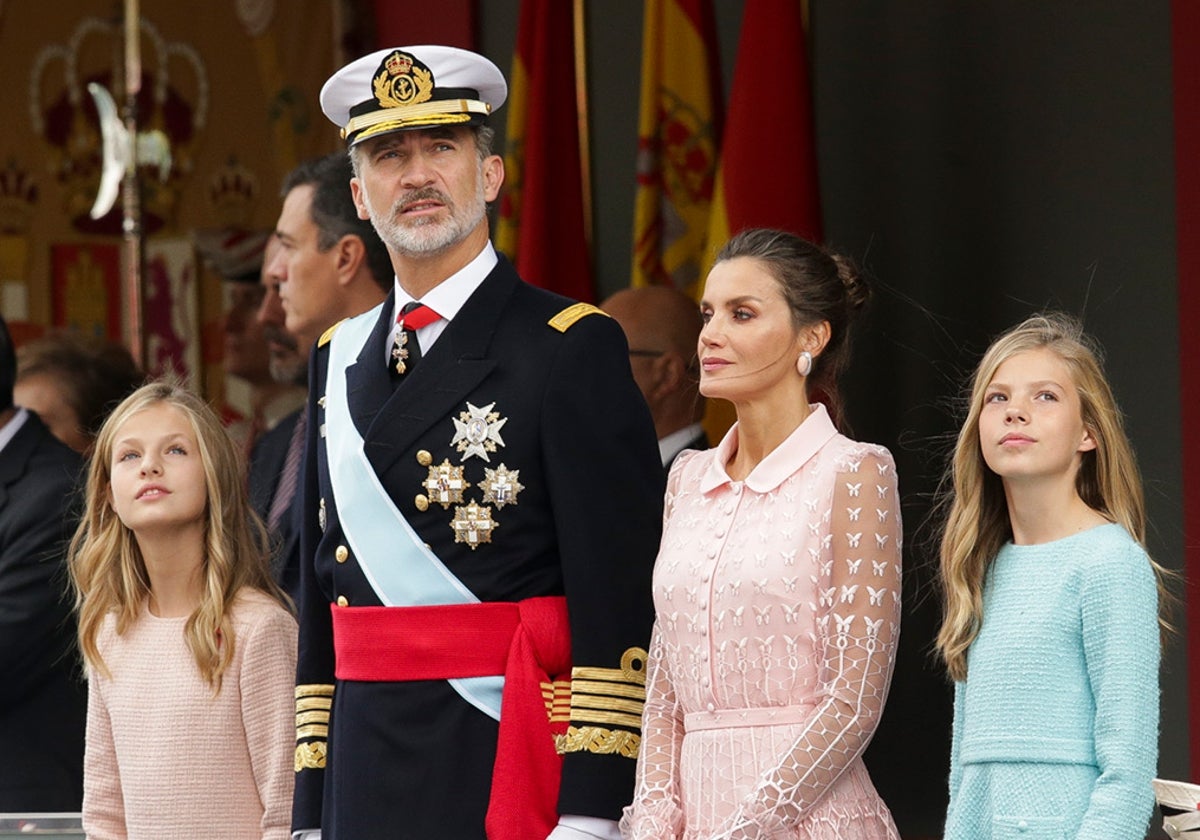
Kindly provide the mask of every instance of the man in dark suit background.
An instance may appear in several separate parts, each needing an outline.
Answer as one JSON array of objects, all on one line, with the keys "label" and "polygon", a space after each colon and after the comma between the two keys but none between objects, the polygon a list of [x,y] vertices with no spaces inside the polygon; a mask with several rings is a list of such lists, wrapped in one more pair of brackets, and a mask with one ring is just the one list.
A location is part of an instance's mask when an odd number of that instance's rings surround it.
[{"label": "man in dark suit background", "polygon": [[[369,222],[359,218],[348,187],[352,171],[345,153],[339,152],[300,163],[285,179],[282,188],[283,208],[275,231],[267,243],[261,274],[262,294],[256,317],[268,344],[271,376],[276,382],[306,386],[308,355],[318,337],[334,323],[372,308],[384,299],[392,283],[392,267],[386,248]],[[283,417],[274,428],[260,437],[250,454],[249,487],[252,504],[270,528],[276,547],[272,567],[280,584],[295,600],[299,584],[299,538],[296,503],[305,428],[302,408]]]},{"label": "man in dark suit background", "polygon": [[651,622],[650,571],[658,546],[663,481],[650,416],[632,379],[620,328],[597,309],[529,286],[490,244],[486,205],[497,197],[505,173],[486,117],[504,102],[506,86],[500,71],[482,56],[441,46],[384,50],[343,67],[322,90],[322,107],[350,143],[359,216],[371,219],[391,253],[397,283],[384,305],[323,335],[313,360],[304,491],[294,830],[324,840],[583,840],[619,838],[616,820],[632,795]]},{"label": "man in dark suit background", "polygon": [[77,654],[73,614],[65,564],[66,544],[77,522],[76,491],[81,469],[80,456],[52,435],[36,414],[12,405],[16,365],[14,348],[5,323],[0,318],[0,675],[0,732],[3,736],[4,758],[0,763],[0,812],[79,811],[82,803],[82,771],[86,709],[86,688]]},{"label": "man in dark suit background", "polygon": [[702,325],[697,303],[674,287],[652,286],[620,290],[604,301],[600,307],[621,325],[629,344],[629,354],[634,377],[650,409],[659,443],[660,455],[664,469],[668,470],[678,454],[686,449],[708,449],[709,442],[701,422],[705,413],[706,403],[698,388],[697,346]]}]

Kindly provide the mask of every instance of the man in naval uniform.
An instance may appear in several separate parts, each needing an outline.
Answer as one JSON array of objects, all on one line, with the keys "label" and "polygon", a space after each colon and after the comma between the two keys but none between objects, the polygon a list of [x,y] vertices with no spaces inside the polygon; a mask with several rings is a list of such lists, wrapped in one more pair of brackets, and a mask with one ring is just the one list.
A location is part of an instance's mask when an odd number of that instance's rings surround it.
[{"label": "man in naval uniform", "polygon": [[389,249],[397,277],[392,294],[380,307],[333,327],[319,340],[312,364],[304,495],[297,707],[295,837],[329,840],[581,840],[619,837],[616,821],[632,794],[651,621],[650,574],[660,534],[662,476],[651,418],[633,380],[621,328],[599,310],[526,285],[490,244],[485,205],[497,197],[505,174],[486,120],[507,95],[501,71],[480,55],[452,48],[424,46],[379,51],[343,67],[323,86],[320,105],[349,143],[355,175],[349,185],[361,217],[370,218]]}]

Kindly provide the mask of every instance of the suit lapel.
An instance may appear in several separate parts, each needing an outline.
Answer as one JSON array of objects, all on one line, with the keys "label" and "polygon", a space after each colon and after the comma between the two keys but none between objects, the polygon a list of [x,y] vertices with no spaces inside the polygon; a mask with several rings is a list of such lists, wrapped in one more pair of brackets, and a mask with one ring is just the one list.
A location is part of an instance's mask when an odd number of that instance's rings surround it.
[{"label": "suit lapel", "polygon": [[[502,312],[519,280],[508,262],[502,259],[467,301],[433,346],[401,384],[375,417],[364,436],[366,456],[380,476],[434,424],[445,419],[494,369],[498,362],[487,354]],[[454,431],[448,427],[445,432],[449,439]]]},{"label": "suit lapel", "polygon": [[21,427],[0,453],[0,509],[6,504],[9,496],[9,487],[25,474],[36,438],[35,428],[41,421],[30,411]]},{"label": "suit lapel", "polygon": [[377,321],[368,339],[360,350],[355,363],[346,369],[347,401],[353,421],[360,435],[365,438],[374,419],[392,394],[393,384],[386,362],[385,347],[390,340],[393,325],[392,316],[395,292],[394,288],[382,305]]}]

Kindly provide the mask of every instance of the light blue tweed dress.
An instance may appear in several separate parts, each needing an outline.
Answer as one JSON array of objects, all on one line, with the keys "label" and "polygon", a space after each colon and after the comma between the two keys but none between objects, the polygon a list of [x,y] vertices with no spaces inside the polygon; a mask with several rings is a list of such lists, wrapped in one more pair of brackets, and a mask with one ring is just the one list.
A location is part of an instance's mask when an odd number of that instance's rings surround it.
[{"label": "light blue tweed dress", "polygon": [[1050,543],[1028,546],[1004,545],[989,569],[984,591],[984,618],[979,635],[969,649],[967,681],[956,684],[946,840],[1077,840],[1142,840],[1154,805],[1151,784],[1157,760],[1159,640],[1156,581],[1144,551],[1121,526],[1109,523]]}]

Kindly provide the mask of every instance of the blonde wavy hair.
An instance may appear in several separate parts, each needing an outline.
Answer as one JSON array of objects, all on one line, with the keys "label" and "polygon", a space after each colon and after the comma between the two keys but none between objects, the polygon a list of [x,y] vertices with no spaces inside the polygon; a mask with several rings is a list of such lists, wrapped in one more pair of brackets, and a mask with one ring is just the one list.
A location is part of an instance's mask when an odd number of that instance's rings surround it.
[{"label": "blonde wavy hair", "polygon": [[231,616],[232,605],[244,587],[261,590],[290,608],[290,601],[270,576],[268,531],[249,504],[240,455],[212,408],[191,392],[174,382],[154,382],[138,389],[117,406],[99,432],[87,472],[85,513],[70,543],[69,566],[78,617],[79,644],[87,662],[101,674],[111,676],[97,646],[97,635],[107,615],[115,614],[117,634],[123,634],[136,622],[151,591],[147,570],[133,532],[123,524],[110,505],[109,493],[114,442],[119,428],[133,415],[160,404],[172,406],[187,418],[198,445],[207,491],[203,554],[203,590],[201,603],[186,622],[184,636],[203,678],[217,693],[224,673],[232,659],[236,642]]},{"label": "blonde wavy hair", "polygon": [[[949,469],[942,483],[940,507],[945,512],[945,525],[940,547],[940,579],[943,597],[943,622],[935,644],[953,680],[960,681],[967,677],[967,651],[980,629],[983,613],[983,587],[989,564],[1012,533],[1002,480],[986,466],[979,441],[979,422],[986,390],[1000,365],[1021,352],[1045,348],[1055,353],[1067,365],[1080,400],[1082,422],[1097,443],[1095,450],[1083,452],[1075,484],[1082,501],[1106,518],[1121,525],[1144,549],[1146,522],[1141,478],[1120,411],[1102,369],[1102,352],[1076,319],[1058,312],[1032,316],[996,339],[983,356],[970,383],[968,413],[957,440]],[[1165,583],[1170,574],[1151,559],[1159,588],[1160,624],[1165,632],[1171,628],[1161,613],[1171,599]]]}]

